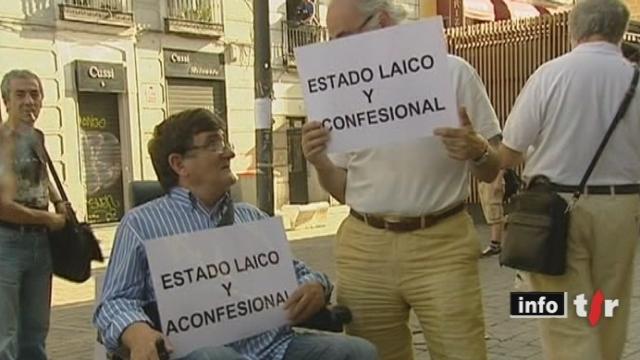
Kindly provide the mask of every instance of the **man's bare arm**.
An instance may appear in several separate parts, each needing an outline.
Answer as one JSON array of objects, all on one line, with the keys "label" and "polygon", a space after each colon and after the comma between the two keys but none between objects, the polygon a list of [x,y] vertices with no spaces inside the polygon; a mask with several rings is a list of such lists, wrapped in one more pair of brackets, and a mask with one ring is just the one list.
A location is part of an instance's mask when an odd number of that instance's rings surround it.
[{"label": "man's bare arm", "polygon": [[[44,225],[50,227],[56,227],[55,224],[59,222],[58,214],[42,210],[38,210],[29,208],[10,200],[2,199],[0,202],[0,220],[7,222],[18,224],[37,225]],[[64,217],[61,223],[64,224]]]},{"label": "man's bare arm", "polygon": [[510,168],[514,168],[523,163],[524,161],[524,157],[522,153],[512,149],[508,147],[503,144],[501,144],[499,148],[499,156],[500,160],[501,168],[505,169]]},{"label": "man's bare arm", "polygon": [[336,166],[329,158],[326,153],[326,145],[329,139],[329,133],[327,129],[323,128],[319,122],[307,122],[302,129],[302,146],[305,157],[317,170],[321,186],[340,202],[345,204],[345,194],[347,174],[347,170]]},{"label": "man's bare arm", "polygon": [[318,166],[316,164],[316,169],[318,173],[319,181],[322,187],[327,191],[336,199],[343,204],[345,203],[345,194],[347,174],[347,170],[336,166],[329,160],[327,164]]},{"label": "man's bare arm", "polygon": [[[482,165],[478,166],[472,164],[471,169],[472,174],[477,178],[484,182],[490,183],[494,182],[502,176],[499,159],[498,150],[500,143],[500,136],[495,136],[488,140],[489,146],[488,150],[490,153],[488,154],[489,158]],[[498,168],[498,173],[495,172],[496,168]],[[492,178],[493,176],[493,180],[489,180]]]}]

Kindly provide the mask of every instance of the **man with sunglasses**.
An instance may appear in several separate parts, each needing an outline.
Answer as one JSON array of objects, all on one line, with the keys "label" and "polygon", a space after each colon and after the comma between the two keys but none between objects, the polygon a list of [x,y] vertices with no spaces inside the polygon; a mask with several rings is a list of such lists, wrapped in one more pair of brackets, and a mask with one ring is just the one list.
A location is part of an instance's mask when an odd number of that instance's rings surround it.
[{"label": "man with sunglasses", "polygon": [[[225,139],[222,121],[206,109],[195,109],[181,112],[171,116],[156,127],[149,145],[149,150],[156,174],[167,195],[127,212],[118,227],[115,244],[106,274],[102,295],[93,317],[108,351],[129,350],[132,360],[160,359],[156,343],[162,339],[170,352],[171,346],[161,333],[153,328],[154,324],[144,309],[155,300],[150,272],[142,242],[161,237],[213,228],[234,222],[248,222],[263,219],[267,216],[255,207],[244,203],[233,204],[229,196],[229,189],[237,180],[229,165],[235,154],[232,147]],[[242,359],[301,360],[335,359],[340,360],[377,360],[375,348],[368,342],[357,338],[339,335],[298,335],[287,325],[220,347],[211,347],[200,349],[186,356],[183,360],[238,360]],[[301,262],[294,260],[294,267],[299,286],[284,305],[289,312],[292,325],[301,323],[325,307],[333,287],[326,275],[312,271]]]},{"label": "man with sunglasses", "polygon": [[[491,182],[498,175],[499,163],[496,152],[488,143],[499,144],[500,126],[481,80],[475,70],[465,60],[449,55],[448,63],[457,102],[460,109],[461,127],[436,129],[434,136],[385,147],[328,156],[325,150],[330,132],[315,121],[304,124],[302,144],[305,156],[317,169],[321,185],[335,198],[351,207],[350,215],[342,224],[337,235],[336,255],[338,279],[337,300],[352,310],[353,322],[347,326],[347,332],[374,342],[384,360],[412,360],[412,336],[408,322],[410,310],[414,310],[423,330],[432,359],[486,359],[483,312],[477,262],[480,255],[480,247],[472,219],[464,209],[469,187],[469,172],[482,181]],[[328,9],[327,22],[330,38],[336,39],[376,29],[394,26],[403,20],[405,11],[390,0],[334,0]]]}]

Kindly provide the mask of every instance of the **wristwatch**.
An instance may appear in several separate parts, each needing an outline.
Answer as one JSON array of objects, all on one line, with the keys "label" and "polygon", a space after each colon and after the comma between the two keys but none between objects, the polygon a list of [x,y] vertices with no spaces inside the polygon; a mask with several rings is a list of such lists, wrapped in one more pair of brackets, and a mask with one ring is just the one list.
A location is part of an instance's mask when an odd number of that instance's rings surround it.
[{"label": "wristwatch", "polygon": [[472,159],[472,162],[474,166],[479,166],[483,164],[488,160],[489,156],[489,144],[487,143],[485,147],[484,151],[479,157]]}]

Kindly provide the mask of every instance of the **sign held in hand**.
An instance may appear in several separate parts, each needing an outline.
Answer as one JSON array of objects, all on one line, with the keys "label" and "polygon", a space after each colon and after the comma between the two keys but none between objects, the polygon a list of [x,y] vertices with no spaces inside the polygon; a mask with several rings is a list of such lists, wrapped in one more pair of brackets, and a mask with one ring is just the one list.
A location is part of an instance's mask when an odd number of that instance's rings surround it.
[{"label": "sign held in hand", "polygon": [[297,287],[292,257],[280,217],[255,222],[235,224],[231,226],[151,240],[144,243],[146,250],[163,331],[176,349],[172,355],[178,359],[202,347],[219,346],[287,324],[287,315],[282,306]]},{"label": "sign held in hand", "polygon": [[436,127],[457,126],[457,111],[448,61],[441,16],[431,19],[364,33],[325,43],[314,44],[295,49],[296,59],[304,94],[308,117],[312,120],[321,122],[323,126],[332,132],[327,152],[346,152],[429,136]]}]

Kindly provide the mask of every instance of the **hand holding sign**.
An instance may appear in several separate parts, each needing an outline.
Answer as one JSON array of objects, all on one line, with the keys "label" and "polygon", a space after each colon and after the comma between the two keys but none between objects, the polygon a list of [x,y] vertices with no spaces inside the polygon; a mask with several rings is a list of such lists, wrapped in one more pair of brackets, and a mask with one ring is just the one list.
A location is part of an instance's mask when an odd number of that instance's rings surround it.
[{"label": "hand holding sign", "polygon": [[321,123],[314,121],[305,123],[302,129],[302,147],[305,158],[313,165],[317,168],[321,168],[325,165],[330,164],[330,160],[327,155],[326,150],[329,139],[329,130],[321,126]]},{"label": "hand holding sign", "polygon": [[[288,324],[287,313],[282,307],[297,286],[293,262],[281,219],[271,218],[263,220],[196,232],[179,234],[144,242],[151,273],[164,335],[171,340],[174,357],[181,358],[200,348],[220,346]],[[150,336],[145,340],[147,350],[153,341]]]},{"label": "hand holding sign", "polygon": [[[161,333],[154,330],[146,323],[139,322],[133,324],[126,329],[122,336],[122,342],[130,351],[130,359],[135,360],[141,359],[148,360],[160,360],[166,357],[166,352],[171,353],[173,349],[170,343]],[[159,350],[157,345],[159,341],[163,341],[163,347],[166,349],[164,357]]]},{"label": "hand holding sign", "polygon": [[321,284],[314,282],[310,282],[302,285],[295,290],[284,306],[285,310],[289,311],[289,318],[294,325],[296,325],[304,322],[320,311],[326,304],[325,300],[324,289]]},{"label": "hand holding sign", "polygon": [[449,156],[454,159],[463,161],[480,158],[489,146],[487,140],[475,132],[468,116],[465,108],[460,108],[459,113],[461,128],[438,128],[434,130],[434,135],[439,136],[446,148]]}]

